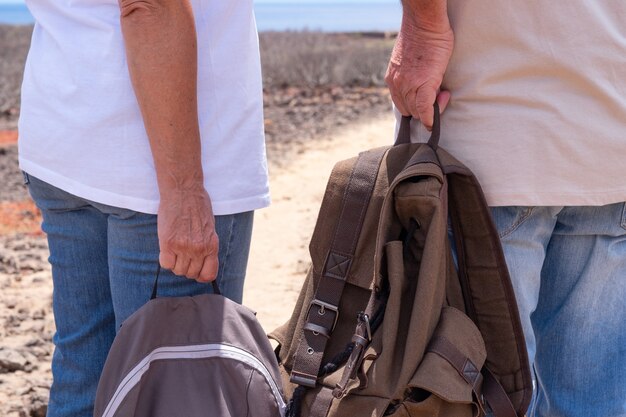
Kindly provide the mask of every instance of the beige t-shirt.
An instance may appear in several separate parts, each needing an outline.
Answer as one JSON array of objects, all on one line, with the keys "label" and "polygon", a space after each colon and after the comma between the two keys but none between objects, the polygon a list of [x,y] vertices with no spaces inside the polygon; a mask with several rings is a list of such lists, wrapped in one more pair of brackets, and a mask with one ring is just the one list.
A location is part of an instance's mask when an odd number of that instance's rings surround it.
[{"label": "beige t-shirt", "polygon": [[[626,201],[626,0],[529,1],[525,0],[448,0],[449,13],[455,36],[455,49],[442,86],[452,92],[452,100],[443,117],[441,145],[473,170],[483,187],[490,205],[602,205]],[[428,133],[415,124],[413,137],[424,142]]]}]

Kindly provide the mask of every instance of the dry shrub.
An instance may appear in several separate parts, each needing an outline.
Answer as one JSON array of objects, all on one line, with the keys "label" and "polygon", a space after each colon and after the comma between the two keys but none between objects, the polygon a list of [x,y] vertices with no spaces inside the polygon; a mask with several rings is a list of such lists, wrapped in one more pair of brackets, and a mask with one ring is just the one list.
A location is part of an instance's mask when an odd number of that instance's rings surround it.
[{"label": "dry shrub", "polygon": [[19,92],[22,79],[22,75],[26,57],[30,43],[30,38],[32,31],[32,26],[20,26],[0,25],[0,118],[15,115],[19,106]]},{"label": "dry shrub", "polygon": [[[393,44],[393,37],[381,33],[359,34],[335,34],[307,31],[294,31],[290,32],[263,32],[260,36],[264,83],[266,89],[289,86],[310,88],[329,86],[355,86],[359,87],[384,86],[384,74]],[[16,119],[19,106],[19,93],[24,65],[32,31],[32,26],[18,26],[0,25],[0,122]]]},{"label": "dry shrub", "polygon": [[291,86],[300,87],[317,87],[330,85],[351,86],[384,86],[384,76],[393,43],[389,36],[372,34],[368,35],[352,34],[334,34],[303,31],[301,32],[265,32],[260,35],[264,85],[266,89],[271,88]]}]

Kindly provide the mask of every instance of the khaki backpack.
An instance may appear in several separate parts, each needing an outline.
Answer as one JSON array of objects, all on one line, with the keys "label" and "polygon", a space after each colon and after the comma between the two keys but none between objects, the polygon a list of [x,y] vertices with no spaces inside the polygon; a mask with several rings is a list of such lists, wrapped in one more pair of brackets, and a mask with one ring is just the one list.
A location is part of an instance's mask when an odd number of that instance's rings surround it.
[{"label": "khaki backpack", "polygon": [[[523,416],[529,404],[532,388],[525,345],[513,292],[499,240],[478,182],[467,168],[438,146],[439,134],[439,116],[437,108],[433,133],[428,144],[410,144],[410,119],[403,119],[396,145],[363,152],[358,157],[337,164],[330,177],[310,246],[312,264],[291,319],[269,335],[280,344],[276,349],[289,399],[288,416],[315,417],[361,417],[365,416],[460,417],[483,416],[490,409],[496,417]],[[455,239],[449,239],[449,223]]]}]

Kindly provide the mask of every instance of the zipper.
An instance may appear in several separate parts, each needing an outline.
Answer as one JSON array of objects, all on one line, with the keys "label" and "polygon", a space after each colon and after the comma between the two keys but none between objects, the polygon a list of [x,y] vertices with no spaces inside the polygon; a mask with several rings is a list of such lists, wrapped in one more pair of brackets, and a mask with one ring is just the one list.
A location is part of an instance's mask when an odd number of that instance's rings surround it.
[{"label": "zipper", "polygon": [[229,359],[244,363],[262,374],[268,383],[279,407],[281,417],[284,417],[286,405],[278,385],[265,365],[256,357],[243,349],[223,344],[203,344],[205,345],[183,346],[174,346],[157,348],[151,352],[138,364],[128,373],[118,386],[116,391],[107,405],[101,417],[112,417],[115,413],[126,396],[139,382],[141,378],[148,370],[152,362],[160,360],[181,359],[195,359],[218,358]]}]

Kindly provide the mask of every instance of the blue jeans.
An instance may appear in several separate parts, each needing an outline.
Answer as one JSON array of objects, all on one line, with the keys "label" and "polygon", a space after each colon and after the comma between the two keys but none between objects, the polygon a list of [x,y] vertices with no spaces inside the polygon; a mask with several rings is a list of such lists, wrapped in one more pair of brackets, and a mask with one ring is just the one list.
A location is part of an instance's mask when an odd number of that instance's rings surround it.
[{"label": "blue jeans", "polygon": [[493,217],[500,234],[517,299],[531,362],[534,366],[536,388],[528,417],[626,417],[626,208],[624,202],[600,207],[498,207],[492,209]]},{"label": "blue jeans", "polygon": [[[54,339],[55,349],[52,361],[53,380],[47,417],[92,417],[95,394],[100,374],[113,339],[122,322],[149,300],[158,264],[159,251],[156,216],[108,206],[84,200],[25,174],[31,195],[44,216],[42,227],[48,238],[54,288],[53,305],[56,327]],[[216,216],[216,231],[220,240],[218,282],[223,295],[241,303],[252,228],[253,211],[227,216]],[[211,292],[211,286],[177,276],[169,271],[161,271],[159,279],[159,296],[185,296]]]}]

